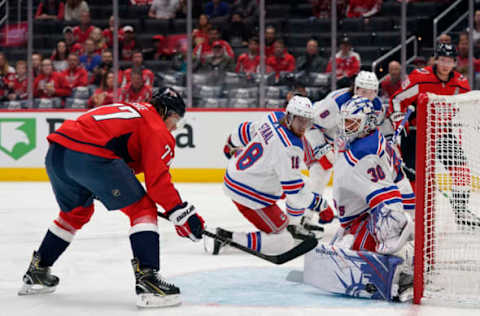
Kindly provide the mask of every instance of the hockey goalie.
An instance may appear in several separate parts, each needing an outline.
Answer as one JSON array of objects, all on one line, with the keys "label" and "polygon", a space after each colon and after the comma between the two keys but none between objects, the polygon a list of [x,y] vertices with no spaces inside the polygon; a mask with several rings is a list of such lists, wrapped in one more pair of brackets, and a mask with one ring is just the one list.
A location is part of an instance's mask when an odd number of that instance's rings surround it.
[{"label": "hockey goalie", "polygon": [[339,126],[341,147],[337,150],[334,168],[333,197],[341,226],[330,244],[320,244],[305,256],[304,281],[329,293],[360,297],[390,300],[405,300],[410,298],[413,278],[413,222],[409,213],[414,207],[414,195],[410,185],[401,168],[401,161],[391,144],[387,142],[376,126],[376,114],[371,100],[361,97],[354,97],[341,109]]}]

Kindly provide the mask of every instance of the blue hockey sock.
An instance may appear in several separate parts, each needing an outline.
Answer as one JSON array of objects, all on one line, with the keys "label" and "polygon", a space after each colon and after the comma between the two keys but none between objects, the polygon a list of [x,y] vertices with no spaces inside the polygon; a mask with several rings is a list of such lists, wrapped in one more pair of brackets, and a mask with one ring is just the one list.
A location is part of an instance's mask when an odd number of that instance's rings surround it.
[{"label": "blue hockey sock", "polygon": [[133,253],[134,257],[138,259],[140,264],[140,268],[152,268],[159,271],[159,235],[157,232],[149,231],[141,231],[131,234],[130,237],[131,246]]},{"label": "blue hockey sock", "polygon": [[62,239],[48,230],[38,250],[41,258],[40,266],[47,267],[52,266],[62,253],[63,253],[70,243]]}]

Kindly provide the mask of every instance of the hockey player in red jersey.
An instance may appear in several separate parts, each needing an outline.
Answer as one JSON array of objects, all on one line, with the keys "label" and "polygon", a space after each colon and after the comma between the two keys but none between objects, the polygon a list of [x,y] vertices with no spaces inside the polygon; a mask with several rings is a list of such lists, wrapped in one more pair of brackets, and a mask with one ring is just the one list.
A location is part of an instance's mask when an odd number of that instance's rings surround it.
[{"label": "hockey player in red jersey", "polygon": [[[391,97],[389,106],[390,118],[396,128],[400,123],[409,105],[418,106],[420,99],[428,92],[440,95],[452,95],[465,93],[471,90],[470,86],[466,78],[454,70],[456,62],[456,50],[454,46],[447,44],[441,44],[437,47],[434,65],[414,70],[402,84],[402,88]],[[451,148],[451,151],[441,153],[438,158],[448,171],[453,181],[452,192],[450,202],[455,213],[458,224],[472,224],[469,220],[465,219],[466,213],[469,213],[468,209],[471,181],[470,171],[467,165],[467,161],[460,143],[452,134],[447,132],[438,138],[437,142],[441,142]],[[416,110],[410,117],[406,129],[406,135],[402,135],[400,146],[403,160],[408,168],[415,169],[416,139]],[[415,174],[406,169],[406,173],[415,188]],[[457,155],[457,159],[449,159],[453,155]]]},{"label": "hockey player in red jersey", "polygon": [[[170,88],[155,90],[150,103],[119,103],[95,108],[82,115],[75,121],[67,120],[54,132],[47,137],[50,144],[46,159],[46,169],[61,211],[48,230],[38,250],[34,251],[31,263],[23,278],[23,286],[18,295],[25,295],[54,292],[60,278],[50,273],[50,268],[69,245],[77,231],[89,221],[94,211],[93,198],[100,200],[108,210],[120,210],[129,217],[131,226],[129,236],[134,258],[132,262],[136,280],[137,305],[144,307],[169,306],[180,304],[179,289],[163,280],[159,274],[159,240],[156,203],[162,207],[165,215],[175,226],[178,235],[197,241],[202,238],[204,222],[191,204],[183,200],[171,181],[169,167],[174,157],[175,140],[171,133],[185,112],[185,104],[177,92]],[[141,172],[145,175],[146,192],[134,174]]]}]

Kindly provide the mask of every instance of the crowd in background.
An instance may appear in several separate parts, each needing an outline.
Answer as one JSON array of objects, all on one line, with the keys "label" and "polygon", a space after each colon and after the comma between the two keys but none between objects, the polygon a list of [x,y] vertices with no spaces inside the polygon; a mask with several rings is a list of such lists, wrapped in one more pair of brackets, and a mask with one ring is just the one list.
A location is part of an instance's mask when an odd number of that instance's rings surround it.
[{"label": "crowd in background", "polygon": [[[68,25],[63,28],[63,39],[57,42],[50,55],[42,55],[36,52],[32,55],[34,75],[33,97],[38,100],[35,106],[58,107],[87,105],[93,107],[112,103],[114,80],[118,82],[120,102],[141,102],[149,99],[156,79],[154,72],[144,65],[144,57],[155,60],[169,60],[172,71],[186,72],[186,47],[185,34],[176,34],[176,43],[167,42],[167,34],[153,35],[151,47],[146,47],[138,40],[134,26],[120,23],[119,36],[119,57],[123,65],[116,79],[113,74],[113,33],[114,19],[110,16],[108,28],[102,29],[92,23],[88,1],[80,0],[41,0],[36,7],[35,19],[47,21],[76,21],[77,25],[72,27]],[[258,31],[257,25],[259,12],[257,0],[213,0],[206,2],[194,1],[194,9],[199,13],[195,20],[193,34],[193,73],[230,72],[242,73],[247,76],[257,74],[260,70],[260,59]],[[274,74],[274,79],[277,83],[283,74],[303,72],[308,73],[332,73],[332,61],[320,53],[318,41],[314,36],[306,41],[304,52],[295,56],[272,24],[265,28],[265,58],[266,72]],[[0,52],[0,101],[13,107],[20,107],[15,101],[27,100],[27,62],[21,59],[10,65],[4,52]],[[336,75],[338,86],[349,86],[352,78],[361,70],[362,58],[355,50],[348,36],[342,36],[339,41],[339,47],[336,55]],[[171,21],[186,17],[186,0],[131,0],[129,6],[145,6],[146,18]],[[367,19],[381,10],[383,0],[337,0],[337,10],[340,19],[359,18]],[[382,82],[382,94],[387,98],[401,85],[400,64],[393,60],[388,66],[388,74]],[[456,44],[458,51],[457,70],[466,74],[468,59],[468,33],[461,33]],[[312,9],[310,19],[329,18],[331,0],[309,0]],[[480,43],[480,11],[475,11],[475,21],[474,40]],[[419,58],[414,63],[419,67],[429,64],[430,60]],[[474,59],[475,71],[480,71],[480,60]],[[448,34],[443,34],[440,41],[452,41]],[[245,49],[235,56],[235,50],[238,46]],[[54,98],[53,102],[41,101]]]}]

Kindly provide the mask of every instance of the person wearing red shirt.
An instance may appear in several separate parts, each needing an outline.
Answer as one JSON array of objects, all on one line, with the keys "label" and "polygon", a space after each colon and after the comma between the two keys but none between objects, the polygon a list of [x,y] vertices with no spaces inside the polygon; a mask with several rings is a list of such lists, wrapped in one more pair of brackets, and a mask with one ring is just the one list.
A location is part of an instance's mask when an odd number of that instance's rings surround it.
[{"label": "person wearing red shirt", "polygon": [[153,86],[154,82],[154,75],[152,71],[148,69],[143,66],[143,56],[142,52],[138,51],[137,51],[133,53],[132,58],[132,67],[127,69],[123,72],[123,78],[122,87],[125,86],[131,82],[131,73],[133,69],[140,69],[142,73],[142,77],[145,84],[149,86]]},{"label": "person wearing red shirt", "polygon": [[52,63],[50,59],[44,59],[42,62],[42,71],[40,75],[35,78],[34,85],[34,94],[35,98],[44,98],[63,97],[70,96],[72,91],[70,86],[68,82],[62,74],[53,71]]},{"label": "person wearing red shirt", "polygon": [[194,58],[201,58],[201,61],[204,62],[206,58],[213,54],[213,48],[212,44],[215,42],[220,43],[224,50],[226,54],[227,54],[232,58],[234,58],[234,53],[232,48],[228,42],[224,40],[222,40],[220,36],[220,32],[218,28],[213,26],[209,31],[208,42],[204,42],[194,48],[193,52]]},{"label": "person wearing red shirt", "polygon": [[133,58],[132,57],[134,51],[141,51],[141,46],[139,42],[137,40],[134,31],[133,27],[129,25],[123,27],[124,36],[122,41],[119,44],[120,54],[120,58],[125,61],[129,61]]},{"label": "person wearing red shirt", "polygon": [[[112,15],[109,20],[109,27],[103,30],[102,34],[106,40],[108,47],[111,48],[113,47],[113,43],[114,25],[114,18]],[[123,29],[121,28],[119,28],[118,32],[118,36],[120,42],[123,39],[124,33]]]},{"label": "person wearing red shirt", "polygon": [[23,60],[19,60],[16,64],[16,72],[12,79],[8,83],[8,87],[10,88],[10,92],[7,98],[12,101],[15,100],[25,100],[27,97],[28,82],[27,77],[27,63]]},{"label": "person wearing red shirt", "polygon": [[[467,32],[464,32],[459,35],[458,46],[458,54],[456,62],[456,70],[460,73],[464,75],[468,75],[468,67],[469,63],[468,59],[469,51],[469,36]],[[480,60],[476,58],[473,58],[473,62],[474,72],[480,72]]]},{"label": "person wearing red shirt", "polygon": [[35,16],[35,19],[40,20],[64,20],[64,5],[63,1],[57,0],[44,0],[39,3]]},{"label": "person wearing red shirt", "polygon": [[83,54],[84,52],[84,48],[82,44],[76,42],[76,41],[75,37],[73,33],[73,29],[71,26],[67,26],[63,29],[64,41],[65,43],[69,52],[73,52],[78,54],[79,56]]},{"label": "person wearing red shirt", "polygon": [[144,82],[141,69],[133,69],[130,74],[131,78],[131,82],[121,89],[121,101],[130,103],[135,102],[144,102],[147,100],[149,100],[152,94],[152,90],[151,86],[146,85]]},{"label": "person wearing red shirt", "polygon": [[205,42],[209,42],[209,30],[211,29],[212,25],[210,24],[208,16],[205,14],[201,14],[198,19],[198,23],[197,28],[193,29],[192,35],[193,41],[195,45],[199,45]]},{"label": "person wearing red shirt", "polygon": [[88,106],[91,108],[100,106],[114,103],[114,89],[113,85],[114,81],[114,72],[107,72],[103,77],[103,79],[100,85],[100,88],[96,89],[95,93],[89,98],[88,102]]},{"label": "person wearing red shirt", "polygon": [[[352,46],[347,36],[340,41],[340,51],[336,55],[336,76],[337,80],[344,80],[346,85],[348,86],[351,80],[360,70],[361,60],[359,54],[352,50]],[[326,72],[330,74],[332,70],[331,59],[328,63]]]},{"label": "person wearing red shirt", "polygon": [[276,78],[278,79],[281,72],[293,72],[295,69],[295,58],[285,50],[285,46],[283,40],[276,40],[274,44],[274,55],[268,57],[266,61],[266,65],[270,67],[276,74]]},{"label": "person wearing red shirt", "polygon": [[260,63],[259,48],[259,41],[257,37],[253,37],[249,39],[248,51],[240,55],[237,60],[237,64],[235,70],[237,73],[240,72],[248,74],[257,72]]},{"label": "person wearing red shirt", "polygon": [[[132,264],[136,282],[135,287],[138,307],[161,307],[177,305],[181,302],[179,288],[164,281],[158,273],[160,266],[160,242],[157,220],[159,213],[174,224],[178,235],[196,241],[201,241],[205,223],[192,204],[183,200],[172,182],[169,167],[174,159],[175,139],[171,132],[176,129],[178,122],[184,115],[186,106],[177,92],[168,87],[156,92],[149,103],[118,103],[93,109],[73,120],[67,120],[55,131],[46,138],[50,142],[45,161],[47,172],[60,210],[59,215],[50,226],[38,249],[33,252],[32,260],[23,278],[23,285],[18,295],[53,293],[60,279],[50,272],[50,268],[73,241],[76,232],[89,222],[94,212],[94,199],[101,201],[109,211],[119,210],[128,216],[130,221],[129,239],[133,255]],[[137,173],[144,173],[146,190],[136,177]],[[156,202],[164,209],[157,210]]]},{"label": "person wearing red shirt", "polygon": [[93,31],[94,27],[95,26],[91,25],[90,15],[89,11],[82,11],[80,21],[80,25],[74,27],[73,30],[73,34],[75,38],[77,43],[83,44],[89,37],[91,32]]},{"label": "person wearing red shirt", "polygon": [[401,66],[399,62],[395,61],[391,61],[388,66],[388,74],[381,83],[381,95],[382,99],[386,99],[388,101],[395,92],[401,88]]},{"label": "person wearing red shirt", "polygon": [[9,90],[8,83],[14,79],[15,73],[15,69],[11,66],[8,63],[5,53],[1,52],[0,53],[0,101],[1,101],[7,98]]},{"label": "person wearing red shirt", "polygon": [[68,68],[64,71],[62,73],[65,77],[67,81],[72,89],[77,87],[84,86],[88,86],[88,73],[80,64],[78,55],[74,53],[70,53],[68,57]]},{"label": "person wearing red shirt", "polygon": [[[390,119],[397,128],[403,118],[408,106],[412,105],[417,107],[420,99],[426,97],[427,92],[442,95],[452,95],[465,93],[471,90],[470,86],[466,78],[455,70],[456,51],[454,46],[447,44],[439,44],[436,50],[435,65],[414,70],[402,84],[402,88],[391,97],[388,112]],[[455,213],[457,224],[465,225],[467,217],[473,217],[468,208],[470,192],[471,177],[467,160],[461,147],[461,143],[454,134],[447,130],[439,135],[436,142],[449,149],[438,154],[438,158],[448,172],[452,180],[452,191],[450,202]],[[415,170],[416,144],[416,110],[410,117],[405,128],[407,134],[401,136],[400,148],[404,162],[409,169]],[[406,174],[414,186],[415,174],[406,169]],[[451,159],[452,155],[456,155],[456,159]]]},{"label": "person wearing red shirt", "polygon": [[347,8],[347,17],[350,18],[369,17],[377,13],[381,8],[382,0],[349,0]]}]

